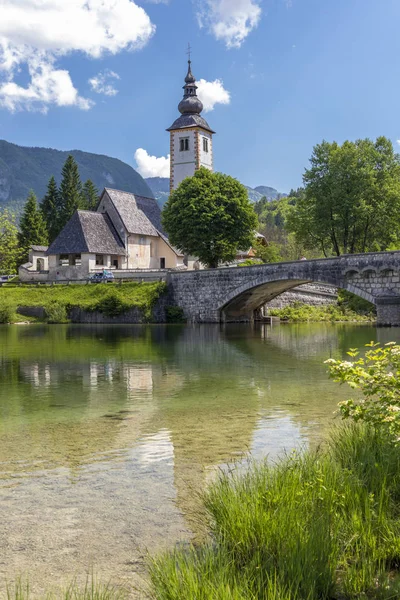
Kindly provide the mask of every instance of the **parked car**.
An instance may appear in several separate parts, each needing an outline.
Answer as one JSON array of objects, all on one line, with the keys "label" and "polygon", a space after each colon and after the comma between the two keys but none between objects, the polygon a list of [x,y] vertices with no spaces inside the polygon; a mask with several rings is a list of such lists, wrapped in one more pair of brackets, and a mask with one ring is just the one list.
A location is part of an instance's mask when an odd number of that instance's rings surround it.
[{"label": "parked car", "polygon": [[90,276],[90,278],[89,278],[91,282],[96,283],[106,282],[114,280],[114,275],[111,271],[105,270],[101,272],[95,273]]}]

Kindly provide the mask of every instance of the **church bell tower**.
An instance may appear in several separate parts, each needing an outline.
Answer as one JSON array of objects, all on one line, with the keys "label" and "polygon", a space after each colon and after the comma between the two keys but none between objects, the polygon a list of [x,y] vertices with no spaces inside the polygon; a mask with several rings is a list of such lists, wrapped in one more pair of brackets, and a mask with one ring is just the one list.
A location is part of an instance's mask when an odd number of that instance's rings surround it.
[{"label": "church bell tower", "polygon": [[181,116],[166,130],[170,132],[170,188],[171,192],[176,189],[183,179],[192,176],[201,166],[213,171],[213,136],[214,132],[202,116],[203,104],[197,96],[197,85],[191,70],[191,61],[189,57],[187,74],[185,78],[184,95],[178,107]]}]

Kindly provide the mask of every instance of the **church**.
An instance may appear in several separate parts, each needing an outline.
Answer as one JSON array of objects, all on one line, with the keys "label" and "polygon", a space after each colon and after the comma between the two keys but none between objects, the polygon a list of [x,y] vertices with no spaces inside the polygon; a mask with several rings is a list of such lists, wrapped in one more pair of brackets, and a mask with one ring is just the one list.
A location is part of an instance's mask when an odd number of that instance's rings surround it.
[{"label": "church", "polygon": [[[161,211],[155,199],[143,197],[133,193],[105,188],[101,195],[97,211],[78,210],[48,248],[37,246],[32,247],[28,262],[19,268],[19,276],[22,281],[34,280],[43,281],[86,279],[92,274],[105,268],[113,271],[116,277],[129,277],[129,273],[138,270],[190,268],[181,252],[170,244],[161,222]],[[183,97],[178,107],[180,115],[167,130],[170,135],[170,187],[172,192],[187,177],[194,175],[195,171],[202,167],[213,170],[213,131],[202,115],[203,105],[197,94],[197,85],[191,69],[191,63],[189,59]]]}]

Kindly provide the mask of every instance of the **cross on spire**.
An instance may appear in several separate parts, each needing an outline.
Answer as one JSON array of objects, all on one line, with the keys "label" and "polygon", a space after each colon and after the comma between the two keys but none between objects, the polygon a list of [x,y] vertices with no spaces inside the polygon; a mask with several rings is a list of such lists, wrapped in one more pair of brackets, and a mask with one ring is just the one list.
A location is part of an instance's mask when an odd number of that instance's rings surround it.
[{"label": "cross on spire", "polygon": [[191,55],[192,49],[190,45],[190,43],[188,43],[188,48],[186,54],[187,52],[189,63],[191,60]]}]

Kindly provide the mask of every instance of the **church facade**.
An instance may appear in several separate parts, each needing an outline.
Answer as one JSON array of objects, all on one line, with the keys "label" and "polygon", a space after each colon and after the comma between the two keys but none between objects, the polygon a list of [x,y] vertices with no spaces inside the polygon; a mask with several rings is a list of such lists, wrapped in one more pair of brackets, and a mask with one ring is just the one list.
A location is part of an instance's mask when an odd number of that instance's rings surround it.
[{"label": "church facade", "polygon": [[[188,258],[184,261],[184,255],[169,243],[168,237],[162,226],[160,208],[154,198],[146,198],[133,193],[106,188],[101,195],[97,211],[77,210],[49,248],[32,246],[29,262],[20,267],[19,276],[22,281],[82,280],[103,269],[112,270],[116,278],[134,276],[137,271],[191,268],[193,261]],[[188,72],[185,79],[184,96],[178,107],[180,116],[169,129],[171,150],[171,190],[175,189],[183,179],[193,175],[201,166],[213,170],[213,132],[201,114],[203,106],[197,95],[197,88],[189,59]]]}]

